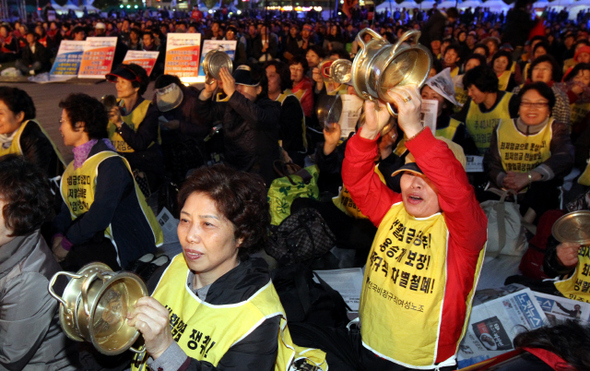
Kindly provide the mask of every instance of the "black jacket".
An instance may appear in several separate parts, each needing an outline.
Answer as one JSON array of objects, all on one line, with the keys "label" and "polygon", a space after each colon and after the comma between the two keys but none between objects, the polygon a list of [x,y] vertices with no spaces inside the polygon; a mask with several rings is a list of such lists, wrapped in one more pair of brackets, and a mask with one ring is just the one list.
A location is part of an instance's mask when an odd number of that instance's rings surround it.
[{"label": "black jacket", "polygon": [[219,120],[223,125],[224,151],[225,162],[239,170],[260,174],[264,179],[268,188],[273,179],[277,177],[273,169],[273,162],[279,158],[280,154],[278,141],[279,137],[279,120],[281,112],[280,103],[272,101],[266,95],[260,96],[253,102],[240,93],[236,91],[227,102],[215,102],[211,99],[204,101],[198,100],[196,107],[198,113],[208,124]]},{"label": "black jacket", "polygon": [[23,48],[22,52],[22,56],[21,61],[27,66],[31,66],[35,62],[39,62],[43,65],[39,72],[47,72],[51,69],[51,65],[50,61],[51,57],[51,52],[41,44],[39,42],[35,42],[35,52],[32,51],[30,45]]},{"label": "black jacket", "polygon": [[64,170],[64,166],[58,156],[50,140],[41,130],[38,123],[34,120],[30,120],[22,133],[20,139],[20,145],[22,152],[22,156],[26,158],[29,161],[35,164],[46,174],[49,179],[62,174]]}]

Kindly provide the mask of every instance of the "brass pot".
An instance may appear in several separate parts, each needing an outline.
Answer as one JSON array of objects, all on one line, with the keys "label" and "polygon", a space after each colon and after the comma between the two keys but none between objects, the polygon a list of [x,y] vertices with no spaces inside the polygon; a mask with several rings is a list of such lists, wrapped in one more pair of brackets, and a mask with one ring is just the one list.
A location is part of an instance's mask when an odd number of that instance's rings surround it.
[{"label": "brass pot", "polygon": [[[91,263],[79,270],[76,274],[62,271],[56,273],[49,282],[49,293],[60,302],[60,318],[62,327],[67,336],[73,340],[91,342],[98,351],[106,355],[115,355],[120,354],[129,349],[135,352],[140,352],[131,347],[140,335],[136,329],[127,325],[127,315],[133,308],[138,299],[147,295],[147,289],[143,280],[134,274],[127,272],[116,273],[103,263]],[[53,286],[56,280],[61,274],[71,278],[61,297],[53,291]]]},{"label": "brass pot", "polygon": [[223,67],[227,68],[231,74],[233,70],[233,63],[231,59],[228,54],[221,50],[216,49],[208,52],[203,60],[203,71],[206,77],[206,84],[210,85],[216,80],[220,79],[219,73]]},{"label": "brass pot", "polygon": [[[389,89],[399,85],[416,85],[420,88],[424,85],[432,65],[432,58],[428,49],[418,43],[421,32],[413,30],[405,32],[397,42],[392,45],[371,29],[365,28],[359,32],[356,38],[360,48],[352,64],[352,82],[357,94],[364,99],[374,100],[378,99],[386,103],[388,110],[392,116],[398,116],[391,106],[393,102],[387,93]],[[373,39],[365,44],[363,38],[368,33]]]}]

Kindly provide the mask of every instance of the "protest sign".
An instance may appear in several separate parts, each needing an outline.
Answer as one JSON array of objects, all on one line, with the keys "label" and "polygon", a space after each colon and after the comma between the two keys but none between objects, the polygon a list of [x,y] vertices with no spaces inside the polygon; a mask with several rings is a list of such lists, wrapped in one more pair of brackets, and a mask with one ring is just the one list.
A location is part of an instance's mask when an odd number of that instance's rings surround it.
[{"label": "protest sign", "polygon": [[235,53],[237,42],[236,40],[204,40],[203,47],[200,60],[198,76],[198,82],[205,82],[205,74],[202,67],[204,58],[210,50],[218,50],[223,51],[234,61]]},{"label": "protest sign", "polygon": [[82,41],[62,40],[50,73],[51,77],[76,77],[78,74],[83,56],[86,41]]},{"label": "protest sign", "polygon": [[183,82],[197,82],[198,68],[200,52],[201,36],[199,33],[192,34],[188,33],[169,33],[167,36],[167,41],[165,63],[165,74],[177,75]]},{"label": "protest sign", "polygon": [[150,76],[152,72],[159,54],[159,51],[140,51],[128,50],[123,62],[125,64],[129,64],[133,63],[138,65],[144,68],[149,76]]},{"label": "protest sign", "polygon": [[81,78],[105,78],[105,75],[111,72],[117,40],[117,37],[88,37],[84,49],[83,56],[80,67],[78,77]]}]

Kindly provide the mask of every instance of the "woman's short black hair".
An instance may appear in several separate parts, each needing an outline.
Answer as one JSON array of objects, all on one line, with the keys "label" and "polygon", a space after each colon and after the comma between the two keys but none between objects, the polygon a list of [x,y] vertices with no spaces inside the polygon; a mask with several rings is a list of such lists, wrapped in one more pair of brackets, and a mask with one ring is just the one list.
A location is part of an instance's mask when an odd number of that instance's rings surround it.
[{"label": "woman's short black hair", "polygon": [[[320,59],[324,59],[326,56],[326,52],[322,46],[318,45],[312,45],[308,50],[308,52],[311,51],[315,53]],[[307,55],[307,52],[306,53]]]},{"label": "woman's short black hair", "polygon": [[474,45],[474,49],[473,49],[475,52],[475,49],[480,48],[484,49],[486,59],[488,57],[490,52],[488,46],[486,44],[482,43],[476,43],[478,44]]},{"label": "woman's short black hair", "polygon": [[296,55],[298,56],[294,56],[290,61],[288,65],[290,66],[292,65],[301,64],[304,71],[303,72],[304,75],[308,72],[309,68],[308,62],[307,61],[305,57],[300,55]]},{"label": "woman's short black hair", "polygon": [[253,253],[264,247],[268,228],[270,224],[270,215],[266,189],[262,178],[257,175],[236,170],[225,165],[218,164],[210,167],[205,166],[197,169],[187,178],[178,194],[178,203],[181,210],[190,195],[194,193],[204,193],[214,201],[218,209],[235,227],[235,239],[242,239],[238,252],[240,260],[245,260]]},{"label": "woman's short black hair", "polygon": [[582,70],[586,70],[590,71],[590,63],[578,63],[569,71],[568,71],[564,77],[564,82],[570,81],[571,80],[578,75],[578,73]]},{"label": "woman's short black hair", "polygon": [[496,93],[498,90],[498,86],[499,82],[496,73],[489,66],[485,65],[474,67],[474,68],[466,72],[463,78],[463,84],[465,89],[467,89],[472,85],[473,85],[482,92],[492,93]]},{"label": "woman's short black hair", "polygon": [[280,86],[282,92],[292,87],[292,82],[290,78],[290,74],[289,70],[287,66],[284,62],[277,60],[272,60],[265,63],[264,69],[266,73],[266,68],[270,66],[274,66],[276,71],[280,77]]},{"label": "woman's short black hair", "polygon": [[34,119],[36,116],[36,109],[34,103],[32,99],[25,91],[15,87],[0,86],[0,100],[3,101],[10,111],[12,111],[15,115],[23,111],[24,115],[23,121]]},{"label": "woman's short black hair", "polygon": [[512,53],[506,50],[498,50],[494,55],[492,58],[491,63],[492,67],[495,61],[495,60],[501,57],[506,57],[508,61],[507,68],[509,71],[512,65]]},{"label": "woman's short black hair", "polygon": [[534,90],[538,92],[542,97],[548,100],[548,106],[551,113],[556,101],[555,95],[551,87],[549,87],[546,83],[542,82],[534,82],[529,84],[525,84],[519,92],[517,97],[517,101],[520,106],[522,98],[526,92],[530,90]]},{"label": "woman's short black hair", "polygon": [[53,197],[50,191],[49,182],[41,170],[35,165],[25,160],[23,156],[12,155],[0,156],[0,199],[4,205],[1,210],[6,228],[12,231],[10,237],[26,235],[40,228],[51,214]]},{"label": "woman's short black hair", "polygon": [[99,100],[84,93],[75,93],[70,95],[59,103],[59,107],[65,110],[72,126],[73,130],[77,130],[76,123],[81,122],[85,123],[84,131],[87,132],[90,139],[96,139],[107,138],[107,133],[108,117],[104,106]]},{"label": "woman's short black hair", "polygon": [[476,59],[480,62],[480,66],[486,65],[487,64],[487,60],[485,56],[482,55],[477,53],[473,53],[466,58],[465,61],[464,65],[466,65],[468,61],[472,59]]},{"label": "woman's short black hair", "polygon": [[156,89],[160,89],[168,86],[173,83],[180,87],[182,89],[184,86],[181,81],[176,75],[165,74],[160,76],[155,80],[154,87]]},{"label": "woman's short black hair", "polygon": [[542,55],[537,58],[532,62],[531,63],[529,71],[533,71],[536,66],[541,63],[546,62],[550,64],[552,69],[552,76],[551,80],[554,81],[560,81],[560,72],[561,72],[558,64],[554,57],[552,55],[546,54],[548,55]]}]

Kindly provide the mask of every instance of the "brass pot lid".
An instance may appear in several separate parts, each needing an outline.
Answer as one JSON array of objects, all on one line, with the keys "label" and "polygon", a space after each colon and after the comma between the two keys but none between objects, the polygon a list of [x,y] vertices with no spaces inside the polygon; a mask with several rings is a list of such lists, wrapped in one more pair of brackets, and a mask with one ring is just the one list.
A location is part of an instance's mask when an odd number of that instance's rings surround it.
[{"label": "brass pot lid", "polygon": [[203,71],[206,76],[206,83],[210,85],[213,81],[213,79],[220,80],[220,72],[223,67],[226,67],[231,74],[233,70],[233,63],[229,55],[223,51],[219,50],[212,50],[207,53],[204,59],[203,64]]},{"label": "brass pot lid", "polygon": [[[378,86],[383,97],[388,97],[387,93],[389,89],[397,86],[412,85],[417,85],[420,89],[427,79],[430,70],[431,64],[430,58],[427,52],[420,47],[413,47],[404,50],[394,55],[388,63],[383,72],[379,78]],[[390,102],[390,98],[386,100]]]},{"label": "brass pot lid", "polygon": [[583,210],[579,211],[575,211],[562,216],[554,224],[552,228],[552,234],[559,242],[571,242],[578,243],[582,245],[590,245],[590,211]]},{"label": "brass pot lid", "polygon": [[127,315],[133,310],[138,299],[148,295],[147,287],[141,278],[130,272],[120,272],[103,285],[91,307],[89,329],[91,341],[97,350],[106,355],[117,355],[123,353],[136,341],[140,334],[134,327],[128,326],[127,321]]}]

